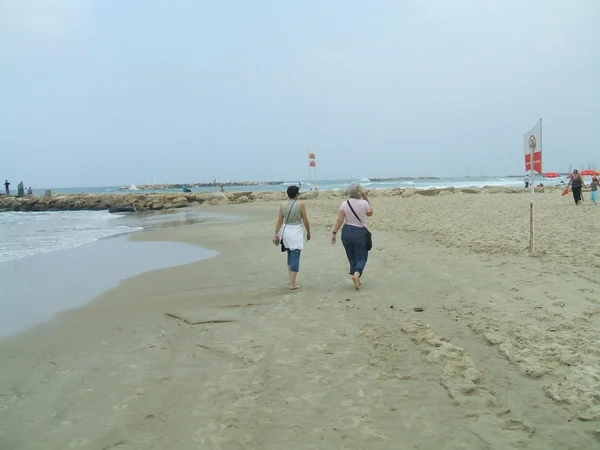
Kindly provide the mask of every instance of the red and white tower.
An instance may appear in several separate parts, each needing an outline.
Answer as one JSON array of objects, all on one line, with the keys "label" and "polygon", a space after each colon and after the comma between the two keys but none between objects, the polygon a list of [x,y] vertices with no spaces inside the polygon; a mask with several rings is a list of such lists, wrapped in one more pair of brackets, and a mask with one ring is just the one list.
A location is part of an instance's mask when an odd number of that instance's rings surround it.
[{"label": "red and white tower", "polygon": [[315,153],[311,152],[310,151],[308,155],[309,161],[309,179],[310,189],[317,189],[317,181],[316,168]]}]

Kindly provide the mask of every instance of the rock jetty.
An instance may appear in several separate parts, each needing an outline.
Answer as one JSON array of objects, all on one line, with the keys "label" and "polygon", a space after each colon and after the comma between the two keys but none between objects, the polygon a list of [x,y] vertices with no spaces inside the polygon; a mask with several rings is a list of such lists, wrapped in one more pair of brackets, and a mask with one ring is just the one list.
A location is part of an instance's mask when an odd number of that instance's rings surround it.
[{"label": "rock jetty", "polygon": [[80,211],[85,210],[98,211],[129,207],[133,207],[138,211],[148,211],[187,207],[211,202],[217,204],[222,202],[231,203],[243,203],[255,200],[253,192],[237,192],[226,194],[211,194],[207,193],[197,194],[170,193],[148,194],[88,194],[60,195],[52,197],[42,197],[28,196],[24,197],[0,196],[0,212],[11,211],[28,211],[32,212],[51,211]]},{"label": "rock jetty", "polygon": [[[137,190],[156,190],[177,189],[181,189],[185,186],[189,188],[199,188],[216,187],[222,185],[226,187],[240,187],[249,186],[272,185],[280,185],[284,183],[283,181],[254,182],[250,181],[241,181],[239,182],[226,182],[218,183],[212,182],[208,183],[187,183],[165,184],[148,184],[136,185]],[[119,190],[130,190],[131,186],[121,186]]]},{"label": "rock jetty", "polygon": [[[79,211],[83,210],[98,211],[132,207],[139,212],[181,208],[199,205],[205,203],[213,205],[251,203],[258,201],[281,201],[288,197],[284,192],[256,192],[247,191],[227,193],[148,193],[124,194],[88,194],[60,195],[52,197],[39,197],[31,196],[19,197],[0,195],[0,212],[13,211]],[[494,186],[487,186],[481,189],[473,187],[469,188],[419,189],[410,188],[406,189],[398,188],[369,190],[368,195],[372,197],[397,197],[406,198],[416,196],[430,197],[442,195],[465,194],[528,194],[530,190],[509,188]],[[344,197],[348,194],[343,190],[335,191],[310,191],[302,193],[302,200],[309,200],[317,198],[329,198]],[[534,189],[537,193],[554,192],[565,187],[542,187]]]},{"label": "rock jetty", "polygon": [[438,180],[441,178],[435,177],[391,177],[389,178],[370,178],[368,179],[372,182],[379,182],[400,181],[406,181],[425,180],[423,181],[430,180]]}]

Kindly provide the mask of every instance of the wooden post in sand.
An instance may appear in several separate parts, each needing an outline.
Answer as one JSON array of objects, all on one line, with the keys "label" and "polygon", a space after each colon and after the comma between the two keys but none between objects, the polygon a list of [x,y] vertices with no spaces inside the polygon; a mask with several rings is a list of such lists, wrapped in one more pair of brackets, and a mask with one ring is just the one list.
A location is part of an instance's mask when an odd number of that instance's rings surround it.
[{"label": "wooden post in sand", "polygon": [[[529,242],[529,250],[532,255],[534,252],[534,192],[535,194],[534,187],[534,175],[533,164],[530,166],[532,167],[530,177],[531,184],[530,185],[531,194],[530,205],[530,221]],[[531,154],[533,160],[533,151]]]},{"label": "wooden post in sand", "polygon": [[534,254],[535,246],[534,226],[535,208],[534,196],[535,192],[535,179],[534,181],[535,172],[542,174],[542,119],[540,118],[538,122],[529,132],[524,135],[526,167],[530,172],[530,195],[531,193],[530,206],[529,248],[530,254]]}]

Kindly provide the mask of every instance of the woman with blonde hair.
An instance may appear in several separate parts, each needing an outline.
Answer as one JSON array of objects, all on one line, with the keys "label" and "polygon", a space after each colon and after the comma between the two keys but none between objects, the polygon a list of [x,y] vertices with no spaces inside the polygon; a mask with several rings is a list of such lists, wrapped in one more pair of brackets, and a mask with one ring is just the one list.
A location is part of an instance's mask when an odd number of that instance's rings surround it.
[{"label": "woman with blonde hair", "polygon": [[350,273],[354,286],[357,291],[360,287],[360,279],[366,265],[370,248],[370,233],[366,227],[367,217],[373,216],[373,210],[367,197],[360,184],[356,183],[351,183],[348,189],[348,193],[349,199],[343,202],[340,208],[337,220],[332,233],[332,244],[335,245],[337,241],[337,233],[343,224],[341,240],[346,252],[350,267]]},{"label": "woman with blonde hair", "polygon": [[[305,206],[300,200],[299,186],[292,185],[287,188],[287,193],[288,199],[280,206],[273,241],[274,245],[281,245],[281,251],[287,253],[287,263],[289,275],[289,286],[291,291],[300,288],[296,283],[297,273],[299,272],[300,258],[304,243],[304,231],[303,224],[306,229],[306,241],[311,240],[310,224],[308,220]],[[281,230],[281,237],[279,233]]]}]

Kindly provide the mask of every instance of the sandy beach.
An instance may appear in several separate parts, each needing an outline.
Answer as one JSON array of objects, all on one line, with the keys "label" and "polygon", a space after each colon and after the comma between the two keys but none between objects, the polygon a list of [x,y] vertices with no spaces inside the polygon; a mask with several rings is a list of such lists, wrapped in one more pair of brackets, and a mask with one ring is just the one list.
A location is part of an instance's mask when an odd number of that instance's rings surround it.
[{"label": "sandy beach", "polygon": [[128,279],[85,306],[64,312],[57,319],[0,342],[0,450],[88,450],[381,449],[540,449],[591,449],[600,447],[600,211],[588,199],[579,207],[555,189],[536,196],[536,257],[528,256],[529,195],[491,191],[478,193],[448,192],[434,196],[372,192],[375,214],[369,224],[375,238],[360,292],[353,291],[342,245],[331,247],[330,231],[343,196],[325,192],[305,202],[314,233],[302,254],[299,291],[288,291],[285,258],[271,243],[278,202],[261,200],[251,204],[199,206],[200,210],[243,216],[243,221],[164,227],[134,234],[131,239],[199,244],[220,253],[215,259],[149,272]]}]

